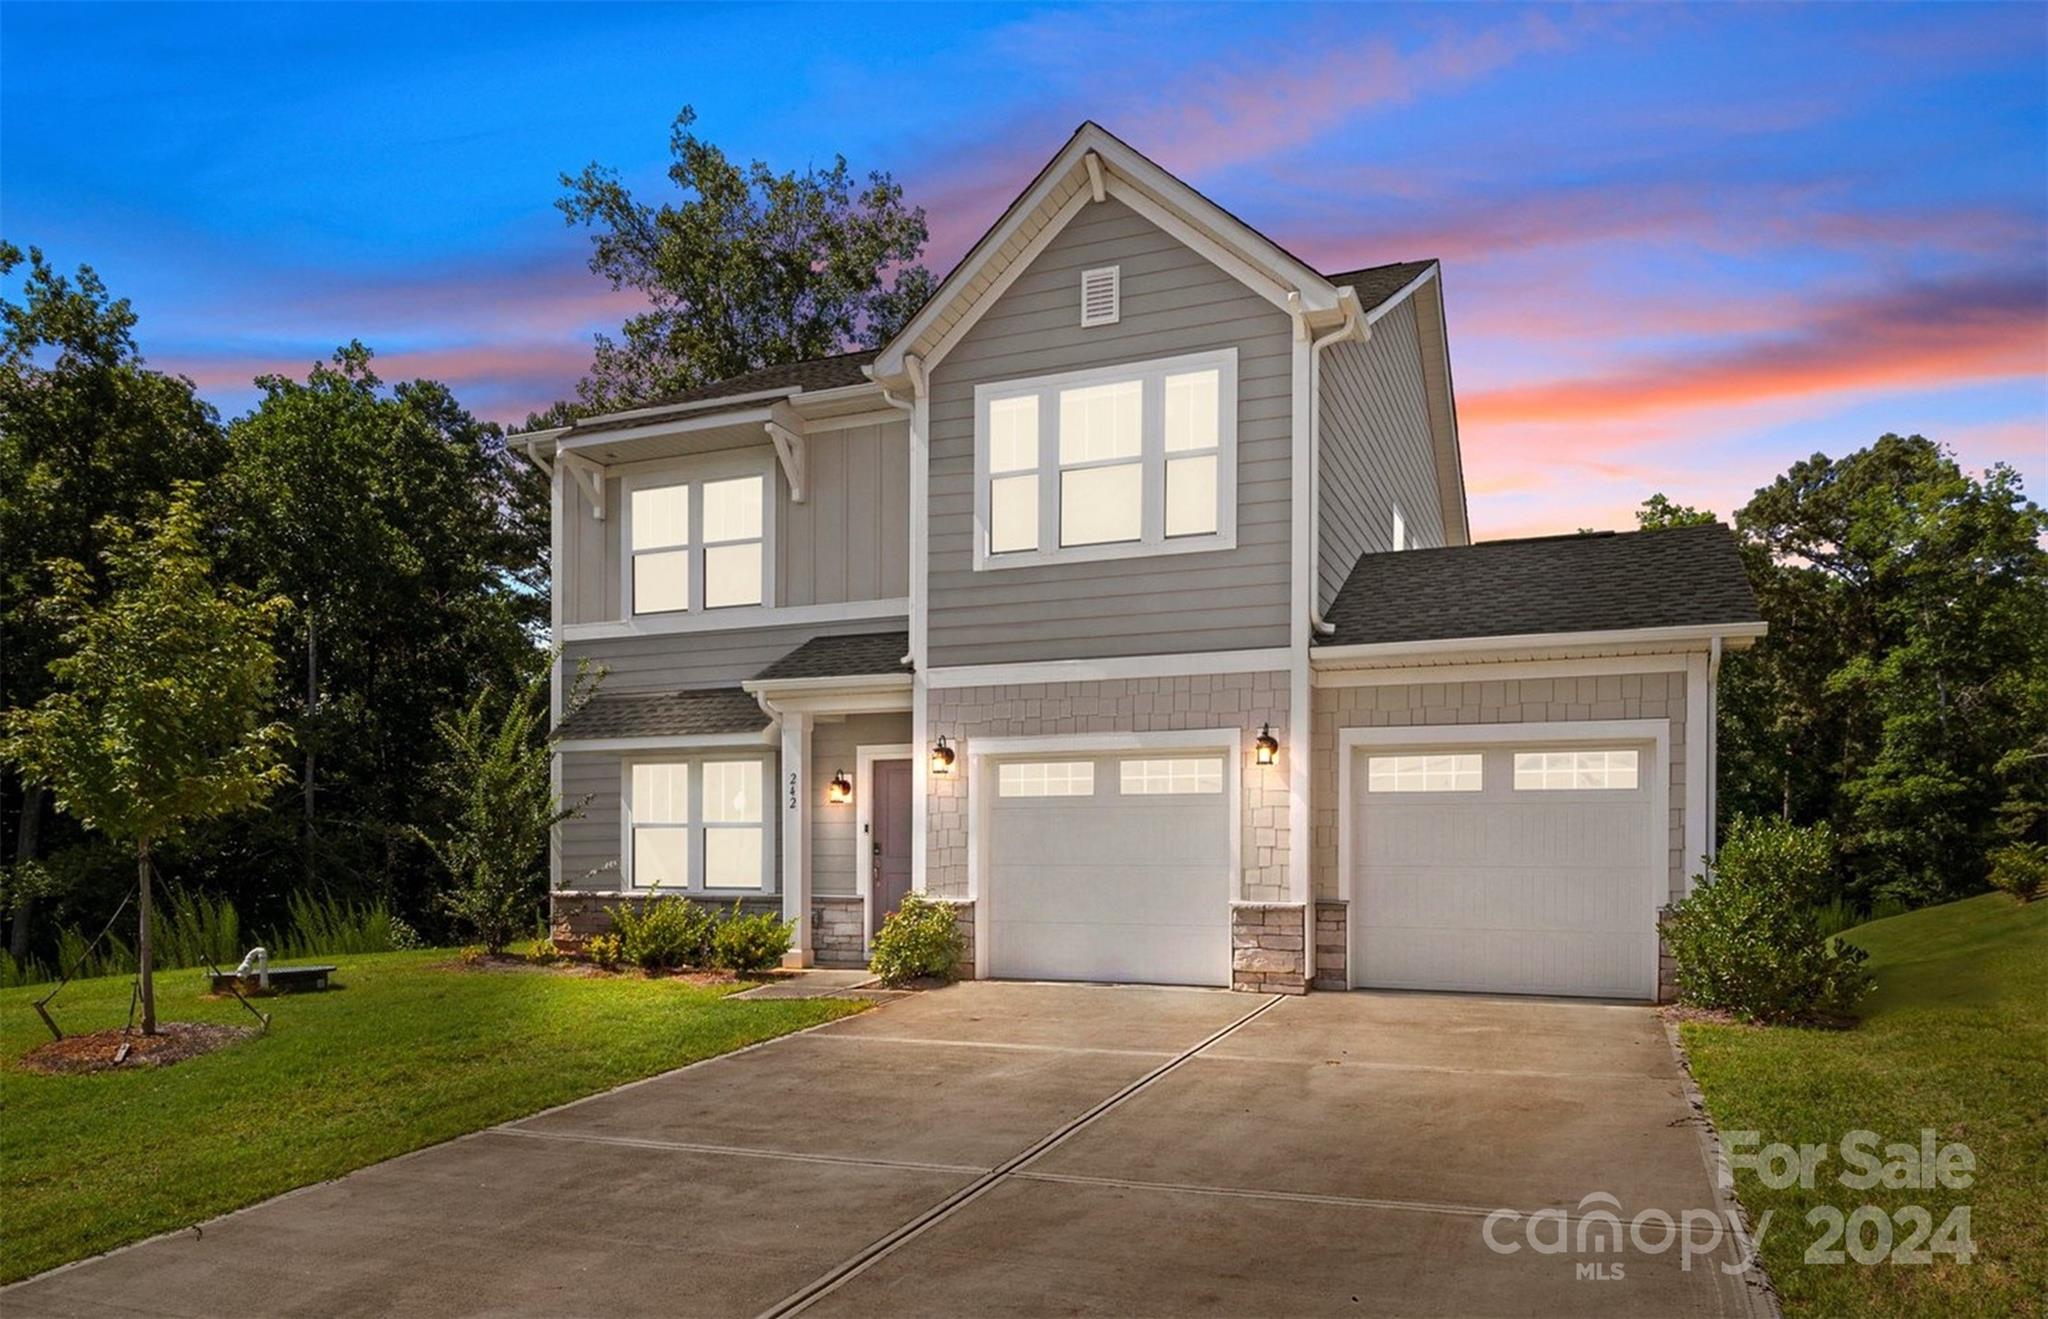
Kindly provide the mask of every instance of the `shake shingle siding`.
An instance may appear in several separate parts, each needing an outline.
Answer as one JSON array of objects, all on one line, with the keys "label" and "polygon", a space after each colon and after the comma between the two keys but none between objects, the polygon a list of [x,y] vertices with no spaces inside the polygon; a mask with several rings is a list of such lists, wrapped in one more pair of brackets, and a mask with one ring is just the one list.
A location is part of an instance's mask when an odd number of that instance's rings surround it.
[{"label": "shake shingle siding", "polygon": [[1719,523],[1646,532],[1577,535],[1361,556],[1327,616],[1337,631],[1321,643],[1336,646],[1756,622],[1761,618],[1731,531]]},{"label": "shake shingle siding", "polygon": [[[1289,321],[1278,309],[1118,201],[1087,205],[934,370],[931,405],[929,655],[935,666],[1284,646],[1288,633],[1292,358]],[[1238,349],[1238,544],[1233,550],[974,572],[974,388],[976,384],[1225,348]],[[1102,265],[1120,266],[1122,307],[1118,324],[1083,329],[1079,324],[1079,273]]]},{"label": "shake shingle siding", "polygon": [[1369,341],[1339,343],[1324,349],[1319,386],[1323,410],[1321,428],[1318,607],[1326,610],[1362,553],[1390,550],[1393,508],[1401,508],[1410,545],[1441,546],[1444,538],[1414,302],[1411,298],[1377,321]]}]

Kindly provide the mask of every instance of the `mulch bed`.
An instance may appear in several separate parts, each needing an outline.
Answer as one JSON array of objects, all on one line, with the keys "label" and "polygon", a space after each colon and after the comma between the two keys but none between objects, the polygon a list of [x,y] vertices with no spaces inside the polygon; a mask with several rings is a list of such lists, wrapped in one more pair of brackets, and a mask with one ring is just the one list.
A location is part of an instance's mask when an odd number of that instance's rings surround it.
[{"label": "mulch bed", "polygon": [[648,971],[632,965],[622,965],[608,970],[590,962],[566,957],[543,964],[514,954],[500,954],[473,960],[457,959],[441,965],[441,969],[486,973],[521,972],[567,975],[583,978],[629,978],[671,980],[695,986],[710,986],[771,981],[787,974],[776,970],[751,973],[743,978],[725,970],[693,970],[685,969]]},{"label": "mulch bed", "polygon": [[[149,1036],[112,1029],[74,1036],[40,1046],[23,1055],[21,1062],[26,1069],[51,1074],[96,1072],[147,1066],[166,1066],[232,1045],[259,1033],[256,1028],[201,1023],[160,1023],[158,1035]],[[124,1040],[132,1046],[122,1063],[113,1061]]]}]

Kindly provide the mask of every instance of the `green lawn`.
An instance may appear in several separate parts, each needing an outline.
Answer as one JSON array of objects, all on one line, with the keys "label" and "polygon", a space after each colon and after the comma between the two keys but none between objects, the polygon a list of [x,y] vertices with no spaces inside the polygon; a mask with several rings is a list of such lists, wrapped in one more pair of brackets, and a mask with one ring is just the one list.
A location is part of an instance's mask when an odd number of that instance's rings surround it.
[{"label": "green lawn", "polygon": [[[12,1280],[551,1105],[860,1010],[844,1000],[729,1001],[728,990],[633,977],[588,978],[521,970],[462,970],[444,950],[338,958],[337,989],[267,1001],[275,1021],[270,1035],[170,1067],[59,1077],[26,1072],[17,1059],[49,1036],[29,1005],[47,986],[0,991],[0,1280]],[[122,1024],[130,991],[126,979],[103,979],[70,985],[53,1008],[62,1026],[79,1033]],[[158,978],[160,1017],[172,1021],[251,1022],[239,1004],[202,999],[199,972],[167,972]]]},{"label": "green lawn", "polygon": [[[1757,1130],[1764,1142],[1826,1144],[1828,1159],[1817,1166],[1814,1189],[1770,1189],[1753,1170],[1737,1171],[1737,1190],[1753,1218],[1773,1210],[1763,1255],[1789,1315],[1904,1314],[1977,1315],[2048,1314],[2048,900],[2022,908],[2003,895],[1989,895],[1863,925],[1844,937],[1869,951],[1878,985],[1856,1030],[1835,1031],[1686,1024],[1681,1031],[1712,1116],[1720,1131]],[[1848,1211],[1869,1203],[1893,1215],[1901,1206],[1924,1205],[1937,1227],[1958,1204],[1971,1206],[1971,1235],[1979,1252],[1967,1266],[1941,1254],[1927,1264],[1805,1262],[1821,1230],[1806,1215],[1824,1203]],[[1966,1189],[1851,1189],[1838,1180],[1848,1170],[1838,1143],[1849,1130],[1870,1130],[1886,1143],[1919,1144],[1923,1127],[1968,1146],[1976,1160],[1975,1184]],[[1862,1231],[1866,1254],[1877,1244],[1874,1222]]]}]

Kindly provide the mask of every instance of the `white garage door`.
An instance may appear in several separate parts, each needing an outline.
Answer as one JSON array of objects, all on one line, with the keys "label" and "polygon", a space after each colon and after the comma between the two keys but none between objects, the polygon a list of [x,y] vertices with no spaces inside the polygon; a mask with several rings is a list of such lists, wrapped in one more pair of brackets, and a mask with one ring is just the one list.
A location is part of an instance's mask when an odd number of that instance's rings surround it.
[{"label": "white garage door", "polygon": [[1654,997],[1656,984],[1655,910],[1663,875],[1663,829],[1654,818],[1652,744],[1533,744],[1358,750],[1352,766],[1351,851],[1356,983],[1365,986],[1639,998]]},{"label": "white garage door", "polygon": [[1230,786],[1223,753],[1163,756],[1138,754],[999,762],[992,767],[996,790],[989,808],[988,884],[991,974],[997,977],[1216,985],[1229,982]]}]

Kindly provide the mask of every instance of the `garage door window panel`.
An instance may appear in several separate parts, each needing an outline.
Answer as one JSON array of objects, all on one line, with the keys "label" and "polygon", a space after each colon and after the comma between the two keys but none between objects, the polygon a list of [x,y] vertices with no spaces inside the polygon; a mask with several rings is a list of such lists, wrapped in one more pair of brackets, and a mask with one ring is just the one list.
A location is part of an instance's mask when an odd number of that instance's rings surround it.
[{"label": "garage door window panel", "polygon": [[1121,795],[1157,795],[1221,794],[1223,788],[1223,761],[1219,758],[1161,759],[1123,760],[1119,767]]},{"label": "garage door window panel", "polygon": [[998,795],[1005,798],[1090,797],[1094,792],[1094,763],[1086,761],[1071,762],[1027,762],[1002,764],[998,771]]},{"label": "garage door window panel", "polygon": [[1598,749],[1532,752],[1516,752],[1514,758],[1514,786],[1517,791],[1598,791],[1635,790],[1639,784],[1638,751]]},{"label": "garage door window panel", "polygon": [[1376,755],[1368,758],[1368,793],[1479,792],[1483,787],[1483,757],[1478,754]]}]

